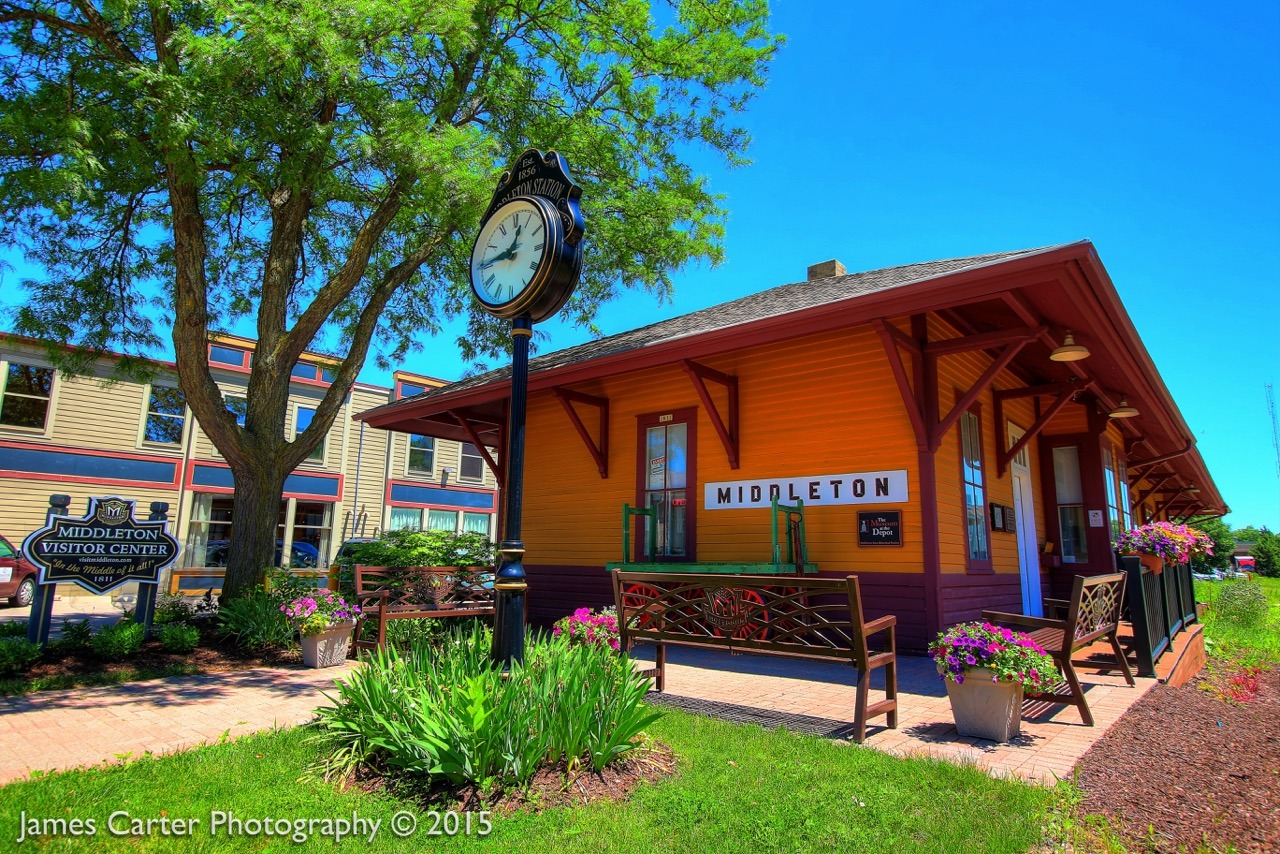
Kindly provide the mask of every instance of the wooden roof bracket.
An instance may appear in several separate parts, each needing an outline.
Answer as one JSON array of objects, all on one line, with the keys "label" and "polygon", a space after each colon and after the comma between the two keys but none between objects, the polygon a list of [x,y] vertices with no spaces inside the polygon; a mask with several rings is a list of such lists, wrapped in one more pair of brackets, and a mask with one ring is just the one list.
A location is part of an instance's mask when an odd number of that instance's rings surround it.
[{"label": "wooden roof bracket", "polygon": [[493,474],[499,488],[504,488],[505,478],[505,473],[493,459],[470,419],[465,412],[458,410],[448,410],[449,414],[467,434]]},{"label": "wooden roof bracket", "polygon": [[1152,516],[1153,518],[1158,516],[1167,509],[1179,498],[1187,494],[1188,491],[1186,487],[1182,487],[1154,509]]},{"label": "wooden roof bracket", "polygon": [[995,379],[1012,361],[1020,351],[1031,339],[1025,338],[1008,344],[1004,347],[1000,354],[974,384],[941,420],[933,429],[930,439],[930,448],[935,451],[940,447],[942,439],[950,429],[991,384]]},{"label": "wooden roof bracket", "polygon": [[[1080,389],[1069,383],[1058,385],[1058,396],[1048,409],[1042,413],[1011,448],[1005,449],[1007,432],[997,434],[997,466],[998,476],[1002,476],[1007,471],[1009,464],[1052,420],[1065,406],[1073,400]],[[994,396],[995,421],[998,431],[1004,423],[1003,410],[1004,400],[1013,397],[1019,397],[1028,389],[996,390]]]},{"label": "wooden roof bracket", "polygon": [[1146,500],[1156,493],[1170,480],[1175,476],[1169,473],[1157,481],[1148,489],[1140,493],[1132,503],[1135,507],[1144,504]]},{"label": "wooden roof bracket", "polygon": [[910,384],[898,347],[900,344],[908,347],[918,360],[922,355],[923,349],[918,342],[881,318],[871,321],[880,337],[918,444],[922,448],[928,447],[929,438],[920,401]]},{"label": "wooden roof bracket", "polygon": [[[559,387],[554,387],[553,391],[595,462],[601,478],[608,479],[609,399]],[[598,431],[599,441],[593,439],[573,404],[577,403],[597,407],[599,419]]]},{"label": "wooden roof bracket", "polygon": [[1029,326],[974,334],[953,338],[943,339],[926,344],[924,348],[927,355],[940,356],[976,350],[984,350],[1021,342],[1027,344],[1048,332],[1048,327],[1044,326],[1033,327]]},{"label": "wooden roof bracket", "polygon": [[[725,449],[730,468],[735,469],[739,468],[739,423],[738,378],[715,370],[701,364],[686,359],[681,361],[681,365],[690,378],[695,390],[715,429]],[[725,386],[727,392],[726,418],[721,413],[706,386],[707,380]]]},{"label": "wooden roof bracket", "polygon": [[1145,468],[1149,466],[1168,461],[1188,454],[1194,448],[1194,441],[1188,441],[1182,449],[1169,453],[1154,457],[1144,460],[1131,462],[1128,467],[1130,472]]}]

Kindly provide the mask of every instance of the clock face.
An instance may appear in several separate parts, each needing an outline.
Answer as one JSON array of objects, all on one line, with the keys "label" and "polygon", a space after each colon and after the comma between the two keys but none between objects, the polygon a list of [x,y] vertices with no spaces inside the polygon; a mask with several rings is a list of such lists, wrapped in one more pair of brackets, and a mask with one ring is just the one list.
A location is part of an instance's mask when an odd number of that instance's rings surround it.
[{"label": "clock face", "polygon": [[471,262],[471,282],[476,294],[488,306],[503,306],[522,301],[521,297],[539,289],[547,275],[554,239],[547,212],[532,199],[517,198],[499,208],[483,225],[473,250]]}]

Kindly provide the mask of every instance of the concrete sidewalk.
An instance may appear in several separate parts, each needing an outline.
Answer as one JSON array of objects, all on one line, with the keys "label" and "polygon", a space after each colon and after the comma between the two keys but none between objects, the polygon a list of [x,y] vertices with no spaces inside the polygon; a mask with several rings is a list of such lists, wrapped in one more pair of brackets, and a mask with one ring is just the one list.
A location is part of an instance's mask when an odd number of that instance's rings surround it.
[{"label": "concrete sidewalk", "polygon": [[158,755],[217,741],[226,733],[230,738],[265,729],[300,725],[314,719],[314,710],[325,703],[321,693],[355,666],[351,662],[341,667],[321,669],[266,668],[134,682],[118,685],[43,692],[15,698],[0,698],[0,784],[27,777],[31,772],[60,770],[141,756],[146,750]]}]

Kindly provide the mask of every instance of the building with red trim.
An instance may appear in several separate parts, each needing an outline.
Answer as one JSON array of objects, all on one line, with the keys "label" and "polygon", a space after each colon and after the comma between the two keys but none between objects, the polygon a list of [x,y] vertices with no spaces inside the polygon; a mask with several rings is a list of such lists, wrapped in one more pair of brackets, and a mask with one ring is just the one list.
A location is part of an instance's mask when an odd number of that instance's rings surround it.
[{"label": "building with red trim", "polygon": [[[805,502],[809,559],[826,575],[858,574],[869,618],[893,612],[906,644],[920,647],[943,626],[976,617],[984,607],[1038,613],[1041,595],[1063,594],[1074,575],[1113,571],[1115,533],[1139,521],[1227,512],[1185,421],[1156,369],[1092,243],[1077,244],[924,263],[850,274],[836,261],[810,268],[808,280],[774,287],[731,302],[536,358],[530,366],[523,524],[531,617],[540,622],[612,600],[604,564],[622,559],[621,505],[659,508],[657,553],[637,534],[632,558],[671,563],[676,570],[697,562],[757,562],[769,559],[769,494]],[[356,417],[374,427],[504,448],[510,372],[501,369],[378,407]],[[859,524],[877,515],[898,525],[897,536],[859,537]],[[496,460],[485,457],[500,485],[504,475]]]}]

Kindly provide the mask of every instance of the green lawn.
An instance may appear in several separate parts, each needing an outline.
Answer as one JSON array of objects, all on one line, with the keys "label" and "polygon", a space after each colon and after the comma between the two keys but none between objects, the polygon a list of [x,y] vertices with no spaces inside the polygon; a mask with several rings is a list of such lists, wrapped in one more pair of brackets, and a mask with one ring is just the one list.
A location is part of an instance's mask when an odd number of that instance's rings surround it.
[{"label": "green lawn", "polygon": [[1254,575],[1254,581],[1262,587],[1270,604],[1268,616],[1261,625],[1248,627],[1241,626],[1222,619],[1216,602],[1225,586],[1237,582],[1233,580],[1221,581],[1194,581],[1196,601],[1208,603],[1204,621],[1205,639],[1211,656],[1247,666],[1272,666],[1280,664],[1280,578],[1267,578]]},{"label": "green lawn", "polygon": [[[435,839],[424,834],[431,817],[422,815],[414,841],[458,850],[670,852],[845,851],[1023,852],[1040,841],[1059,806],[1059,792],[992,778],[977,770],[939,761],[895,759],[876,751],[788,733],[726,723],[671,711],[651,729],[654,736],[673,747],[682,760],[676,777],[643,788],[629,801],[495,818],[489,838]],[[339,790],[304,774],[317,757],[304,729],[260,735],[163,758],[147,758],[122,766],[56,774],[0,788],[0,847],[11,847],[19,834],[18,817],[97,819],[97,838],[40,840],[31,847],[40,850],[79,850],[102,844],[126,850],[285,850],[297,847],[284,839],[210,837],[210,813],[216,809],[242,817],[319,818],[353,815],[383,820],[372,849],[387,850],[405,844],[388,830],[392,815],[405,808],[420,816],[422,810],[388,795]],[[121,809],[135,818],[201,818],[193,838],[111,838],[106,829],[107,815]],[[365,847],[365,842],[348,841],[346,847]]]}]

